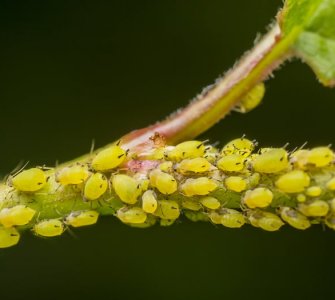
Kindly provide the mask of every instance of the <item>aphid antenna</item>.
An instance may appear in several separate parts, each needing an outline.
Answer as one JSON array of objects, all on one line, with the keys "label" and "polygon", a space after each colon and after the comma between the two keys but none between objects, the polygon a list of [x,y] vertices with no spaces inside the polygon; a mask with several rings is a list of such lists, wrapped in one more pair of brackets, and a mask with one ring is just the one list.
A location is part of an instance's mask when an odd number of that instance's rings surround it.
[{"label": "aphid antenna", "polygon": [[89,152],[91,156],[93,154],[95,147],[95,139],[92,139],[90,148],[90,152]]},{"label": "aphid antenna", "polygon": [[9,175],[14,177],[22,171],[29,163],[29,161],[27,161],[27,162],[23,164],[23,161],[20,161],[18,165],[12,170],[14,171],[11,171]]}]

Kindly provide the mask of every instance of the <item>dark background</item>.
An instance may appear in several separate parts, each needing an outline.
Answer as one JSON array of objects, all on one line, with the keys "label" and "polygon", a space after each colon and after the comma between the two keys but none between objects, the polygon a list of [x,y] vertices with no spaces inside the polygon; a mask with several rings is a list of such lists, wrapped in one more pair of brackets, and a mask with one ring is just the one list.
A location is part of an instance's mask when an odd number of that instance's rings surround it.
[{"label": "dark background", "polygon": [[[98,146],[102,146],[130,131],[152,123],[184,105],[204,87],[233,65],[237,58],[252,46],[257,33],[263,33],[281,5],[282,0],[233,1],[205,0],[171,1],[13,1],[0,0],[0,116],[1,156],[0,171],[3,176],[12,170],[21,160],[30,161],[31,165],[42,164],[54,165],[56,160],[65,161],[88,152],[93,138]],[[168,228],[156,227],[144,230],[133,229],[121,224],[113,218],[102,218],[97,226],[74,231],[76,238],[67,233],[60,238],[50,239],[37,238],[28,233],[23,236],[18,246],[0,251],[0,299],[256,299],[303,299],[312,298],[325,299],[333,290],[335,233],[317,226],[305,232],[287,228],[275,233],[264,232],[247,226],[240,230],[231,230],[206,224],[184,222]],[[281,146],[289,141],[292,149],[308,140],[309,146],[327,145],[333,142],[334,91],[321,87],[308,67],[295,60],[275,73],[275,78],[267,82],[267,91],[264,103],[255,111],[246,115],[235,114],[221,122],[201,137],[222,143],[246,133],[248,137],[257,139],[263,146]]]}]

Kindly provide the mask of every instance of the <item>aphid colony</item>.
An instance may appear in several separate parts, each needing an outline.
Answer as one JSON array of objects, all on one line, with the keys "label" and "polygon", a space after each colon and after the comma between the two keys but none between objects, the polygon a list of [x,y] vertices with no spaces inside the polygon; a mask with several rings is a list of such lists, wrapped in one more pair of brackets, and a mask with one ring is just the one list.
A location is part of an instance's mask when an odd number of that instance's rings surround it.
[{"label": "aphid colony", "polygon": [[[33,168],[22,171],[10,177],[6,187],[8,193],[0,193],[0,248],[9,247],[19,242],[21,229],[30,228],[38,236],[49,237],[61,235],[69,226],[76,227],[91,225],[97,222],[99,213],[103,214],[106,207],[112,208],[116,217],[124,223],[137,227],[148,227],[158,221],[164,226],[172,225],[182,214],[192,220],[205,220],[231,228],[238,228],[247,223],[268,231],[277,231],[285,222],[296,229],[307,229],[313,223],[323,223],[335,230],[335,177],[334,154],[329,147],[318,147],[310,150],[300,149],[290,153],[283,148],[262,148],[255,152],[255,143],[243,137],[229,142],[220,150],[201,141],[187,141],[174,146],[160,146],[142,155],[132,156],[118,144],[110,146],[95,154],[87,162],[77,163],[54,170],[46,171],[42,168]],[[40,218],[41,211],[25,200],[43,195],[46,200],[51,193],[60,195],[69,190],[80,199],[81,209],[75,210],[75,199],[72,207],[50,213],[53,218]],[[125,164],[131,160],[156,161],[150,168],[132,170]],[[54,207],[61,207],[64,199],[54,200]],[[232,204],[228,200],[235,197],[238,201]]]}]

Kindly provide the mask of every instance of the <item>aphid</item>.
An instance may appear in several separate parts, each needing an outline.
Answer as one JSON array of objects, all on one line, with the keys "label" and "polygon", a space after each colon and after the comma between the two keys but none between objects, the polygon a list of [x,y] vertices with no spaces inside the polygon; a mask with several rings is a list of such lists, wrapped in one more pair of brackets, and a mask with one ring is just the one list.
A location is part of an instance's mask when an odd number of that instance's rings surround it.
[{"label": "aphid", "polygon": [[10,228],[8,228],[0,227],[0,248],[5,248],[13,246],[17,244],[20,238],[20,234],[19,233],[14,227]]},{"label": "aphid", "polygon": [[305,170],[307,165],[308,161],[309,150],[303,149],[301,149],[294,152],[290,155],[290,160],[296,168],[303,170]]},{"label": "aphid", "polygon": [[213,224],[221,224],[221,221],[222,215],[216,211],[210,211],[208,214],[208,216],[210,220]]},{"label": "aphid", "polygon": [[201,177],[194,179],[190,178],[185,181],[181,186],[181,190],[183,194],[189,197],[197,195],[206,195],[213,191],[218,187],[218,183],[214,180],[206,177]]},{"label": "aphid", "polygon": [[177,182],[175,178],[173,176],[158,169],[156,169],[151,172],[149,176],[150,178],[150,182],[151,186],[157,188],[161,193],[166,195],[171,194],[177,191]]},{"label": "aphid", "polygon": [[304,230],[310,227],[312,225],[311,224],[307,217],[290,207],[284,207],[280,208],[280,215],[283,220],[293,227],[297,229]]},{"label": "aphid", "polygon": [[280,176],[275,183],[276,187],[282,191],[286,193],[298,193],[304,191],[305,188],[309,186],[310,182],[310,178],[307,173],[301,170],[294,170]]},{"label": "aphid", "polygon": [[254,211],[249,214],[249,220],[251,224],[255,227],[258,227],[264,230],[269,231],[276,231],[280,229],[284,224],[282,220],[276,215],[272,213],[258,210]]},{"label": "aphid", "polygon": [[97,171],[108,171],[113,169],[117,167],[123,163],[126,157],[127,153],[124,149],[117,145],[113,145],[101,151],[93,158],[92,163],[92,168]]},{"label": "aphid", "polygon": [[24,205],[16,205],[16,206],[9,208],[3,208],[0,212],[0,222],[4,227],[8,227],[24,225],[28,224],[34,216],[36,212],[35,210],[28,207]]},{"label": "aphid", "polygon": [[221,216],[221,220],[220,220],[222,225],[229,228],[238,228],[242,227],[245,223],[245,218],[242,213],[236,210],[232,209],[225,208],[220,211]]},{"label": "aphid", "polygon": [[335,177],[334,177],[328,181],[326,185],[327,189],[332,190],[330,191],[334,191],[335,189]]},{"label": "aphid", "polygon": [[265,92],[265,86],[263,82],[261,82],[254,87],[241,99],[239,104],[238,105],[235,109],[239,112],[244,113],[246,113],[254,109],[258,106],[259,106],[264,96]]},{"label": "aphid", "polygon": [[276,173],[284,170],[288,168],[289,164],[288,160],[288,156],[287,151],[281,148],[274,148],[272,149],[267,151],[259,155],[253,160],[252,164],[254,171],[262,173]]},{"label": "aphid", "polygon": [[199,202],[205,207],[214,210],[219,208],[221,204],[219,200],[213,197],[208,196],[206,197],[200,198]]},{"label": "aphid", "polygon": [[327,215],[330,209],[328,203],[324,201],[320,200],[313,200],[312,202],[306,203],[300,203],[298,207],[299,211],[305,215],[305,216],[312,217],[322,217]]},{"label": "aphid", "polygon": [[108,182],[106,178],[103,174],[99,173],[95,173],[86,181],[84,189],[84,198],[88,200],[95,200],[102,196],[106,191],[108,187]]},{"label": "aphid", "polygon": [[34,225],[33,230],[37,235],[47,237],[52,237],[61,235],[64,231],[64,226],[62,222],[58,219],[51,219],[47,220],[41,221]]},{"label": "aphid", "polygon": [[85,165],[80,164],[76,164],[71,166],[62,169],[56,173],[56,181],[62,184],[63,185],[75,185],[83,183],[88,177],[89,175],[89,171],[87,166]]},{"label": "aphid", "polygon": [[261,208],[269,206],[272,202],[273,198],[273,194],[272,191],[267,188],[260,187],[252,190],[248,190],[244,196],[243,201],[249,208],[254,208],[258,207]]},{"label": "aphid", "polygon": [[170,226],[173,225],[176,219],[160,219],[160,225],[164,227]]},{"label": "aphid", "polygon": [[12,178],[11,182],[14,187],[18,190],[24,192],[35,192],[43,188],[46,183],[46,176],[44,172],[40,169],[38,168],[33,168],[22,171],[18,174]]},{"label": "aphid", "polygon": [[186,209],[188,209],[194,211],[199,211],[202,207],[200,203],[196,201],[189,199],[183,199],[182,202],[182,207]]},{"label": "aphid", "polygon": [[186,159],[180,162],[177,168],[177,171],[182,174],[187,174],[191,172],[194,173],[202,173],[207,172],[211,169],[212,165],[207,161],[207,159],[200,157],[196,158],[190,159]]},{"label": "aphid", "polygon": [[91,225],[96,224],[99,216],[99,213],[95,211],[91,210],[87,210],[85,211],[76,211],[67,216],[65,220],[65,223],[74,227],[79,227]]},{"label": "aphid", "polygon": [[157,198],[153,190],[148,190],[144,192],[142,196],[142,208],[144,212],[149,213],[154,213],[157,208],[158,202],[157,203]]},{"label": "aphid", "polygon": [[221,171],[236,172],[243,170],[245,161],[245,158],[242,156],[238,154],[230,154],[223,156],[219,161],[218,159],[217,166]]},{"label": "aphid", "polygon": [[206,146],[206,151],[204,155],[204,156],[210,163],[214,163],[216,160],[218,155],[218,151],[214,146],[210,145]]},{"label": "aphid", "polygon": [[193,222],[206,221],[208,221],[208,216],[204,212],[196,211],[186,210],[184,213],[184,214],[187,218]]},{"label": "aphid", "polygon": [[160,200],[159,202],[158,200],[158,205],[157,209],[154,214],[159,217],[163,219],[172,219],[170,220],[177,219],[180,215],[180,211],[179,206],[177,202],[172,200]]},{"label": "aphid", "polygon": [[168,172],[172,171],[173,167],[173,162],[169,161],[166,161],[164,162],[159,165],[159,169],[164,172]]},{"label": "aphid", "polygon": [[306,200],[306,196],[303,194],[298,194],[296,198],[298,202],[305,202]]},{"label": "aphid", "polygon": [[309,153],[307,159],[308,164],[311,164],[315,166],[316,167],[322,167],[326,166],[332,162],[334,158],[334,154],[331,149],[330,149],[327,147],[316,147],[309,151]]},{"label": "aphid", "polygon": [[205,153],[205,148],[204,142],[198,141],[187,141],[181,143],[176,146],[171,150],[167,151],[166,155],[168,159],[175,161],[179,161],[183,159],[190,158],[202,157]]},{"label": "aphid", "polygon": [[245,179],[239,176],[232,176],[225,178],[224,182],[227,189],[233,191],[237,192],[241,192],[245,190],[247,187],[247,183]]},{"label": "aphid", "polygon": [[117,211],[117,216],[122,222],[126,223],[137,224],[141,224],[145,222],[147,218],[147,214],[140,208],[139,207],[135,207],[127,208],[129,207],[125,207],[120,209]]},{"label": "aphid", "polygon": [[330,200],[329,201],[328,203],[330,207],[330,211],[333,213],[335,213],[335,198],[334,198]]},{"label": "aphid", "polygon": [[322,189],[318,186],[312,186],[307,188],[305,193],[306,193],[307,196],[312,197],[317,197],[321,195],[322,191]]},{"label": "aphid", "polygon": [[327,216],[324,221],[327,226],[331,229],[335,230],[335,216],[333,215],[329,215],[331,216]]},{"label": "aphid", "polygon": [[113,176],[112,180],[112,184],[114,189],[116,193],[122,201],[128,204],[134,204],[137,202],[137,198],[141,195],[142,191],[141,187],[138,181],[131,177],[127,175],[123,174],[118,174]]},{"label": "aphid", "polygon": [[253,151],[255,146],[254,142],[251,141],[243,137],[241,138],[235,139],[227,143],[223,148],[221,152],[222,155],[227,155],[236,154],[241,156],[245,158],[249,156],[252,152]]}]

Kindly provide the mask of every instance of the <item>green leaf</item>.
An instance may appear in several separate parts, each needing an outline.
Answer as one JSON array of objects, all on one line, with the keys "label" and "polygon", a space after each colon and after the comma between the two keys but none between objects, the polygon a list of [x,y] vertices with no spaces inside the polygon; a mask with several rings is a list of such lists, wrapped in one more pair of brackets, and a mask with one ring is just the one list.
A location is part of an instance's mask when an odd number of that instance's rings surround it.
[{"label": "green leaf", "polygon": [[287,0],[279,19],[280,24],[285,38],[291,36],[296,38],[293,46],[296,55],[304,60],[314,71],[319,79],[324,85],[331,86],[335,86],[335,0]]}]

